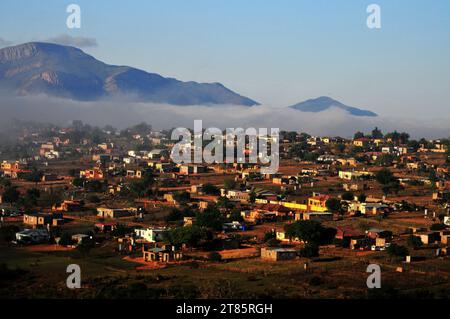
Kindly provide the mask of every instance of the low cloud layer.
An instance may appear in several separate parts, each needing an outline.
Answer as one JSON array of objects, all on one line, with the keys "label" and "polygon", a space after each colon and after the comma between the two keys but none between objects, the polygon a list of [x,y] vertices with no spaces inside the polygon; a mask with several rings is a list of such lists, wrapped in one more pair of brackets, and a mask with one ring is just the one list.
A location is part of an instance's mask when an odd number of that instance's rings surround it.
[{"label": "low cloud layer", "polygon": [[97,40],[94,38],[84,37],[78,36],[80,37],[74,37],[67,34],[63,34],[61,35],[47,39],[44,41],[62,45],[73,46],[79,48],[97,47],[98,45]]},{"label": "low cloud layer", "polygon": [[450,116],[446,118],[423,120],[417,120],[405,118],[385,118],[380,116],[375,118],[351,116],[338,109],[331,109],[325,112],[317,113],[307,113],[283,107],[258,106],[254,107],[245,107],[225,105],[219,106],[180,106],[146,103],[138,103],[130,102],[125,99],[117,99],[113,101],[81,102],[43,96],[31,97],[0,97],[0,124],[3,128],[14,119],[31,120],[62,125],[66,125],[72,120],[81,120],[92,125],[104,126],[109,124],[119,128],[124,128],[145,121],[157,129],[166,129],[174,127],[192,127],[195,119],[202,119],[204,127],[216,127],[221,128],[234,127],[264,127],[269,128],[276,127],[281,129],[307,132],[314,135],[327,135],[347,137],[351,137],[355,131],[362,131],[368,133],[376,126],[385,131],[407,131],[414,138],[438,138],[449,137],[450,127]]}]

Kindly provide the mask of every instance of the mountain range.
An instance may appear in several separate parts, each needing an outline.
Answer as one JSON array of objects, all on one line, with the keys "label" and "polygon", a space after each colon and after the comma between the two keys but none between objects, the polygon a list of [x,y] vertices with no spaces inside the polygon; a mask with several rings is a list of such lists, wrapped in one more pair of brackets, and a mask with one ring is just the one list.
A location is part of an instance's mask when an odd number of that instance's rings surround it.
[{"label": "mountain range", "polygon": [[379,115],[369,110],[365,110],[350,106],[348,106],[338,101],[326,96],[322,96],[314,99],[310,99],[300,103],[290,106],[290,108],[304,112],[315,112],[313,113],[322,112],[328,110],[333,107],[343,110],[349,114],[354,116],[358,116],[375,117]]},{"label": "mountain range", "polygon": [[209,83],[183,82],[173,78],[167,78],[155,73],[151,73],[127,66],[116,66],[106,64],[85,53],[78,48],[49,43],[31,42],[15,46],[0,49],[0,90],[11,91],[19,95],[43,94],[83,101],[93,101],[103,98],[124,95],[138,101],[170,104],[175,105],[203,105],[226,104],[250,106],[258,105],[259,103],[232,91],[219,83]]},{"label": "mountain range", "polygon": [[[150,73],[133,67],[109,65],[98,60],[79,49],[74,47],[42,42],[32,42],[0,49],[0,90],[22,96],[42,94],[82,101],[94,101],[106,98],[125,97],[134,101],[159,103],[174,105],[234,105],[251,106],[260,105],[256,101],[238,94],[219,83],[209,83],[185,82],[172,78],[167,78],[155,73]],[[308,100],[289,107],[303,112],[324,112],[333,107],[341,109],[353,116],[361,116],[376,117],[376,113],[346,105],[329,97],[324,96]]]}]

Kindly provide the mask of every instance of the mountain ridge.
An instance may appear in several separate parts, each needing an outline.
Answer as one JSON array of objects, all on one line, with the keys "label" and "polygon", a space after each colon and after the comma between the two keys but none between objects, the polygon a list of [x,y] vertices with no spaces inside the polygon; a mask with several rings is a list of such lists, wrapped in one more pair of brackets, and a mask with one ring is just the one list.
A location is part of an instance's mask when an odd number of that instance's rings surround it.
[{"label": "mountain ridge", "polygon": [[259,105],[258,102],[234,92],[220,83],[200,83],[192,81],[185,82],[128,66],[109,65],[75,47],[67,46],[44,42],[31,42],[0,49],[0,88],[11,90],[19,95],[31,95],[43,93],[48,95],[84,101],[92,101],[116,95],[128,95],[138,101],[170,104],[177,105],[202,105],[229,104],[249,106]]},{"label": "mountain ridge", "polygon": [[320,97],[311,99],[289,106],[289,108],[304,112],[310,112],[317,113],[325,111],[333,107],[335,107],[343,110],[349,114],[355,116],[376,117],[379,115],[371,111],[358,108],[346,105],[330,97],[326,96],[322,96]]}]

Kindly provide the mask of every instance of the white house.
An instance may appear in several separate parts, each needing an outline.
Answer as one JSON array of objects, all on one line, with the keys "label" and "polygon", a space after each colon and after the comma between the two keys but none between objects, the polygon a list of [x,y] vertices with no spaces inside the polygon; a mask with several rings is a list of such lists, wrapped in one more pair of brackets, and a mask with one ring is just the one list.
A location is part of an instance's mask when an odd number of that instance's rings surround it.
[{"label": "white house", "polygon": [[159,228],[143,228],[139,229],[135,229],[135,233],[138,238],[140,238],[144,239],[149,242],[156,242],[163,241],[164,239],[164,235],[167,231],[165,229]]}]

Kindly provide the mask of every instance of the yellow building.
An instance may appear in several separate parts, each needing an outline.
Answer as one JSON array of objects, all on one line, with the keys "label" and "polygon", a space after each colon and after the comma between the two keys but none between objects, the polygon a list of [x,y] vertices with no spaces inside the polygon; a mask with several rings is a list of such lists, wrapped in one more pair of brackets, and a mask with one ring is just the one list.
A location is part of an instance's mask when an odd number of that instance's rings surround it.
[{"label": "yellow building", "polygon": [[327,195],[318,195],[320,196],[315,196],[308,198],[308,207],[310,211],[319,212],[325,212],[328,210],[326,206],[326,202],[330,197]]}]

